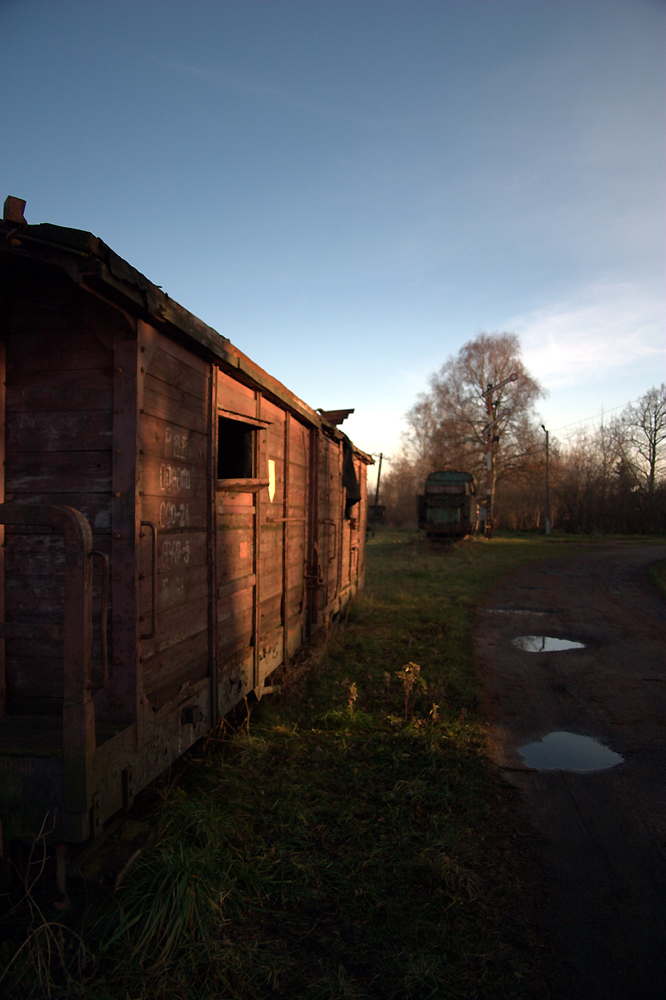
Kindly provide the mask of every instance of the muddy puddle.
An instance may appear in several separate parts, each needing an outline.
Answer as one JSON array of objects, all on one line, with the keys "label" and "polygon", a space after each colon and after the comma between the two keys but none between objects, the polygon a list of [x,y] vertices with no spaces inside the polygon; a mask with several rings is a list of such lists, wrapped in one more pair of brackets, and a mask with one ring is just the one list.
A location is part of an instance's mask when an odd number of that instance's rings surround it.
[{"label": "muddy puddle", "polygon": [[526,652],[537,653],[559,651],[585,648],[585,644],[580,642],[549,636],[526,635],[516,637],[512,641],[513,645]]},{"label": "muddy puddle", "polygon": [[624,758],[595,739],[577,734],[563,731],[552,733],[540,740],[519,748],[519,753],[527,767],[542,770],[562,770],[580,772],[588,772],[610,768],[622,762]]}]

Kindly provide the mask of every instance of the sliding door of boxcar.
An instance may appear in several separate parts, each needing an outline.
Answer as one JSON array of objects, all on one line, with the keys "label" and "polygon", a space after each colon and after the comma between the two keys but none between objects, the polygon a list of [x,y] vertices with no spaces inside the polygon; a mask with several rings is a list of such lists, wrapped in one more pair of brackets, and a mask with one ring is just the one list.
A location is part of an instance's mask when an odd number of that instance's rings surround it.
[{"label": "sliding door of boxcar", "polygon": [[262,684],[267,675],[293,654],[305,637],[306,609],[305,589],[309,452],[309,433],[303,425],[284,410],[267,400],[262,400],[261,415],[268,422],[265,437],[265,472],[269,486],[260,493],[259,577],[258,581],[259,623],[258,685]]},{"label": "sliding door of boxcar", "polygon": [[261,506],[261,493],[268,484],[262,464],[266,423],[261,420],[261,398],[259,393],[220,371],[217,375],[217,471],[215,509],[216,551],[216,635],[218,666],[218,700],[220,713],[224,714],[246,693],[256,687],[259,623],[258,570],[259,560],[257,523]]},{"label": "sliding door of boxcar", "polygon": [[138,345],[142,356],[139,427],[141,516],[140,569],[140,616],[143,689],[154,710],[158,710],[181,692],[192,691],[209,673],[208,622],[209,609],[208,474],[209,365],[141,322]]},{"label": "sliding door of boxcar", "polygon": [[216,504],[216,613],[220,712],[226,711],[244,693],[254,688],[260,695],[266,677],[296,650],[306,635],[306,613],[305,574],[310,451],[309,430],[284,409],[263,397],[261,393],[220,372],[217,379],[217,460],[218,470]]},{"label": "sliding door of boxcar", "polygon": [[288,415],[285,429],[286,451],[286,477],[284,510],[285,528],[284,592],[286,609],[285,622],[285,657],[291,657],[307,636],[307,595],[306,588],[308,524],[309,510],[310,430],[296,419]]},{"label": "sliding door of boxcar", "polygon": [[256,684],[261,686],[267,674],[282,662],[284,654],[284,609],[285,512],[286,497],[285,484],[285,411],[266,400],[262,400],[261,416],[269,422],[265,434],[265,451],[260,456],[261,467],[268,481],[268,487],[259,494],[259,519],[260,533],[258,549],[258,655]]}]

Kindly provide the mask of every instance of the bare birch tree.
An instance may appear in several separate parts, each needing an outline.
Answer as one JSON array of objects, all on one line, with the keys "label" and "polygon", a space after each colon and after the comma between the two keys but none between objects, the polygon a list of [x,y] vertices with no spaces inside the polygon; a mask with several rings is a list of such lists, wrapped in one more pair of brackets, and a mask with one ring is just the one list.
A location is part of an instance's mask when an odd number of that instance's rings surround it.
[{"label": "bare birch tree", "polygon": [[658,475],[664,461],[664,442],[666,442],[666,384],[662,383],[660,387],[651,388],[634,404],[630,404],[623,412],[621,418],[629,446],[628,461],[634,470],[639,485],[651,498],[654,494]]},{"label": "bare birch tree", "polygon": [[483,475],[485,461],[487,412],[484,394],[489,385],[496,386],[515,372],[518,378],[492,393],[493,408],[497,414],[507,409],[511,415],[498,423],[493,436],[493,466],[495,483],[510,474],[518,474],[537,450],[543,449],[542,434],[538,434],[534,410],[535,401],[546,393],[527,370],[521,358],[519,338],[513,333],[482,334],[466,344],[431,377],[431,391],[423,395],[407,415],[409,431],[407,439],[413,453],[428,470],[457,468]]}]

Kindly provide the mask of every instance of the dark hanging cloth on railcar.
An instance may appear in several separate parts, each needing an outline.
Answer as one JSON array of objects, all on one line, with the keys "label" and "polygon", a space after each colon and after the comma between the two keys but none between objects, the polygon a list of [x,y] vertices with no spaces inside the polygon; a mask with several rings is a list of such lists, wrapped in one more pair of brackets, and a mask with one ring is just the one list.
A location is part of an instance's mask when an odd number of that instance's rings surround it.
[{"label": "dark hanging cloth on railcar", "polygon": [[353,447],[348,437],[342,434],[343,454],[343,485],[346,491],[345,508],[345,517],[349,519],[351,512],[351,508],[361,500],[361,493],[355,469],[353,455]]}]

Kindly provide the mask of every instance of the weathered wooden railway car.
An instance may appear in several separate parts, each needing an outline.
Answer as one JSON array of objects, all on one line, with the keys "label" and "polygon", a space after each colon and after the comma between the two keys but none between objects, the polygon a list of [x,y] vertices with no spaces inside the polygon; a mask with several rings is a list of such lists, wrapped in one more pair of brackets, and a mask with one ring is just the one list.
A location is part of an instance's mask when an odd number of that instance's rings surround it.
[{"label": "weathered wooden railway car", "polygon": [[456,540],[476,531],[478,520],[478,508],[476,498],[476,480],[472,474],[458,471],[436,471],[427,476],[423,495],[418,496],[418,527],[426,533],[426,537],[436,540]]},{"label": "weathered wooden railway car", "polygon": [[249,360],[228,341],[186,311],[89,233],[47,225],[25,226],[20,217],[3,221],[0,245],[2,282],[0,410],[4,456],[0,485],[0,530],[4,531],[0,570],[0,817],[6,839],[35,835],[48,812],[55,842],[83,843],[249,692],[262,696],[270,673],[291,657],[310,633],[330,620],[362,584],[364,568],[366,455],[354,448],[339,430]]}]

